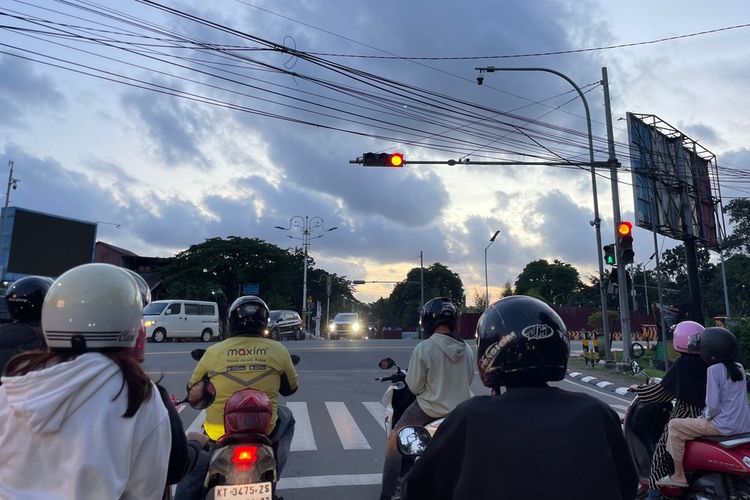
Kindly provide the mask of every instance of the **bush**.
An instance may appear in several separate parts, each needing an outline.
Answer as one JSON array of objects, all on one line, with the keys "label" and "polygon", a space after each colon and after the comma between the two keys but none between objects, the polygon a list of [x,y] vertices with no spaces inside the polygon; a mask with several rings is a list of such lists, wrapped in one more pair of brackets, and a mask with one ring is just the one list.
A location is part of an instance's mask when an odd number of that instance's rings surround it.
[{"label": "bush", "polygon": [[740,361],[745,368],[750,368],[750,319],[746,318],[733,321],[731,325],[727,325],[731,331],[735,334],[738,340]]}]

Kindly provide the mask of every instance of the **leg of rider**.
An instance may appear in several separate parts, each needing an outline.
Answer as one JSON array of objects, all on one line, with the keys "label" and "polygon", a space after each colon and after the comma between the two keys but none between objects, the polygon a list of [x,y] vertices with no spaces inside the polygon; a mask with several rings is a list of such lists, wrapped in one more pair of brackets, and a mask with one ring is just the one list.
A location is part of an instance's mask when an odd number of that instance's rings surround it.
[{"label": "leg of rider", "polygon": [[280,478],[283,471],[289,454],[290,448],[294,433],[295,421],[292,412],[287,407],[279,405],[277,410],[278,418],[276,426],[268,438],[272,441],[277,463],[277,473]]},{"label": "leg of rider", "polygon": [[208,471],[210,458],[210,452],[205,451],[201,451],[192,470],[189,471],[177,485],[175,493],[174,500],[201,500],[205,497],[204,485],[205,479]]},{"label": "leg of rider", "polygon": [[669,421],[668,437],[666,447],[673,459],[675,472],[671,477],[674,481],[683,482],[687,482],[684,471],[683,462],[685,447],[685,441],[707,435],[718,435],[719,433],[713,424],[704,418],[680,418]]},{"label": "leg of rider", "polygon": [[400,429],[406,426],[425,425],[437,419],[424,413],[419,406],[416,399],[404,412],[395,427],[391,432],[388,439],[382,477],[381,494],[381,498],[389,498],[394,495],[398,484],[398,478],[401,466],[401,456],[397,447],[397,436]]}]

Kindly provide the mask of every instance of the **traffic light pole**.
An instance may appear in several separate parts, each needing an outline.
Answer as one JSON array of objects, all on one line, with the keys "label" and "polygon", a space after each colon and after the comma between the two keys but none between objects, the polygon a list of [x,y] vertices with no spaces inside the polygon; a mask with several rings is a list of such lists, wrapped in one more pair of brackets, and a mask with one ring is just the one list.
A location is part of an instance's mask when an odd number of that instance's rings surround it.
[{"label": "traffic light pole", "polygon": [[621,221],[621,216],[619,198],[619,191],[617,175],[617,170],[620,164],[617,160],[615,152],[608,82],[607,68],[602,66],[602,83],[603,89],[610,170],[615,236],[616,254],[618,258],[617,273],[618,285],[618,291],[620,318],[623,346],[623,361],[629,364],[632,340],[630,325],[630,302],[628,296],[626,267],[624,263],[618,261],[621,254],[620,239],[617,234],[617,229]]}]

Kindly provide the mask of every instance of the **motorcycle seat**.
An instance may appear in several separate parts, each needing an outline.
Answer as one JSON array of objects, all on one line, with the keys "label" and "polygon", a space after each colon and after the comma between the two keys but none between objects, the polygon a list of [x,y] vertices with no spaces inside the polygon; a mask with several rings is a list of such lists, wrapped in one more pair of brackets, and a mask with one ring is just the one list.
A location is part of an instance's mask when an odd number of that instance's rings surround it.
[{"label": "motorcycle seat", "polygon": [[726,449],[734,448],[741,445],[750,443],[750,433],[745,433],[743,434],[732,435],[726,436],[722,435],[712,436],[702,436],[700,439],[704,441],[708,441],[713,442]]},{"label": "motorcycle seat", "polygon": [[245,444],[250,443],[261,444],[269,446],[273,446],[271,440],[264,434],[248,432],[240,432],[222,436],[217,443],[221,447],[239,444]]}]

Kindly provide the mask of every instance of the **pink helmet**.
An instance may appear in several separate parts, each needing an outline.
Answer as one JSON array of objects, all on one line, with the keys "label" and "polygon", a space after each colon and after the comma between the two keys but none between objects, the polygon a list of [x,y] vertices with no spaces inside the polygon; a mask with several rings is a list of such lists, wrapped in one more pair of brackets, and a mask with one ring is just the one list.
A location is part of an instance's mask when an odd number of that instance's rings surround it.
[{"label": "pink helmet", "polygon": [[690,352],[688,348],[688,343],[691,337],[703,331],[705,327],[698,323],[693,321],[683,321],[675,325],[673,332],[673,347],[676,351],[684,353]]}]

